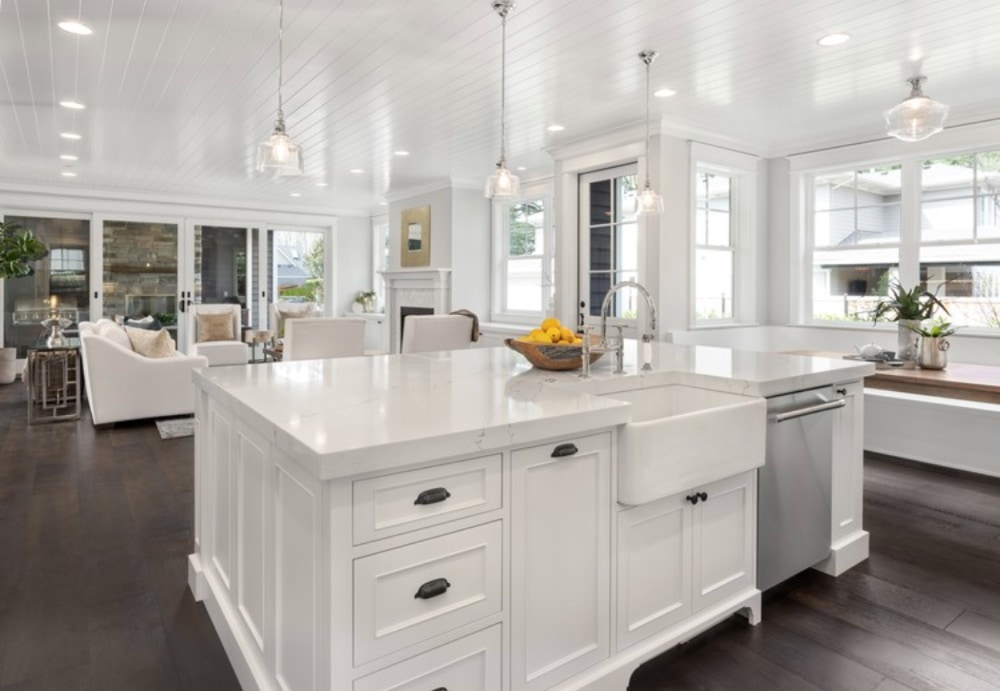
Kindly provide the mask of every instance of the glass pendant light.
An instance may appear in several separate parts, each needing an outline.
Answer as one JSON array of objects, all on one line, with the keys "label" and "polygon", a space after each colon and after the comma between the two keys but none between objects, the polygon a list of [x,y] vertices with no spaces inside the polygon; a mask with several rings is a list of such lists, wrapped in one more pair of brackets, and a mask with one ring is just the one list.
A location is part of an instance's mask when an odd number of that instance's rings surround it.
[{"label": "glass pendant light", "polygon": [[506,23],[507,17],[516,4],[512,0],[494,0],[491,4],[492,8],[502,19],[502,55],[501,78],[501,119],[500,156],[496,166],[496,171],[487,179],[485,187],[485,197],[496,200],[505,200],[516,198],[520,193],[520,179],[506,167],[505,148],[505,81],[506,59]]},{"label": "glass pendant light", "polygon": [[636,200],[636,214],[641,215],[656,215],[662,213],[664,208],[662,196],[653,189],[649,177],[650,160],[649,153],[650,129],[649,124],[650,118],[649,114],[650,108],[650,68],[657,55],[656,51],[643,51],[639,53],[639,57],[645,65],[646,75],[645,88],[646,106],[645,127],[646,125],[645,140],[646,178],[644,187],[638,194]]},{"label": "glass pendant light", "polygon": [[295,144],[287,134],[284,120],[282,94],[283,70],[283,0],[279,0],[279,62],[278,85],[278,109],[273,131],[267,141],[258,145],[256,168],[259,172],[273,172],[278,175],[289,176],[303,174],[302,152],[299,146]]},{"label": "glass pendant light", "polygon": [[917,76],[906,80],[911,86],[911,92],[907,99],[884,113],[888,134],[903,141],[914,142],[923,140],[942,130],[950,108],[926,96],[921,89],[922,84],[927,78],[923,76]]}]

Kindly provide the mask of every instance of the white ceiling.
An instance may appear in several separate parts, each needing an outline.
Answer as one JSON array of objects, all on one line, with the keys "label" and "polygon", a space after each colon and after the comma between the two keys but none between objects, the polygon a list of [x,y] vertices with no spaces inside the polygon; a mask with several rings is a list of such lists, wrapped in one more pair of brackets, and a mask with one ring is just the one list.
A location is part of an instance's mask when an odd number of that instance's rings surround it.
[{"label": "white ceiling", "polygon": [[[486,0],[285,0],[285,112],[289,134],[304,148],[306,174],[298,178],[274,178],[254,172],[255,145],[269,135],[277,105],[277,0],[3,0],[0,15],[0,182],[218,199],[288,208],[373,210],[388,197],[441,180],[481,183],[493,168],[499,147],[500,21]],[[905,78],[918,69],[929,77],[924,90],[952,107],[949,125],[1000,116],[1000,39],[1000,3],[995,0],[519,0],[508,24],[508,160],[526,179],[549,174],[552,160],[546,149],[622,127],[642,125],[645,76],[637,52],[648,47],[661,53],[652,70],[653,89],[669,85],[678,95],[652,101],[653,115],[667,132],[685,133],[768,156],[882,137],[881,112],[907,96]],[[78,19],[94,29],[92,36],[76,37],[55,27],[64,19]],[[831,49],[817,46],[817,38],[833,31],[848,32],[853,40]],[[57,105],[61,99],[78,99],[88,108],[73,112]],[[59,138],[65,130],[83,135],[77,143]],[[61,162],[61,153],[77,154],[78,162]],[[547,132],[550,124],[564,125],[562,133]],[[399,148],[412,153],[405,158],[392,155]],[[70,166],[78,177],[60,176]]]}]

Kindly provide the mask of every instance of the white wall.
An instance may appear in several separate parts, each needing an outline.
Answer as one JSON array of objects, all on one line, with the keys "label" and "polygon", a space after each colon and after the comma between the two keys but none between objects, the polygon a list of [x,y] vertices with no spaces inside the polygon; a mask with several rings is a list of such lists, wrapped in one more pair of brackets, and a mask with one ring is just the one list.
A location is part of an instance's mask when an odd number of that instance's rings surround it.
[{"label": "white wall", "polygon": [[350,314],[356,293],[370,289],[373,281],[371,256],[372,248],[372,233],[369,218],[338,218],[334,232],[334,282],[336,287],[333,317],[346,313]]},{"label": "white wall", "polygon": [[491,202],[483,194],[481,189],[472,190],[455,188],[452,192],[451,266],[452,294],[452,309],[469,309],[485,320],[490,311],[491,249]]}]

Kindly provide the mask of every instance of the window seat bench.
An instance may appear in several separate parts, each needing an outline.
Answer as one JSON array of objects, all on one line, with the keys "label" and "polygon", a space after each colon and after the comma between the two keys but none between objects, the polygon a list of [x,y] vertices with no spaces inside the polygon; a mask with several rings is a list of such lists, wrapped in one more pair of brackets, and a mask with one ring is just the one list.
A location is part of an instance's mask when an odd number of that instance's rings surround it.
[{"label": "window seat bench", "polygon": [[[869,451],[999,477],[1000,471],[1000,366],[951,363],[943,370],[911,369],[880,369],[865,379],[865,422],[864,449]],[[841,358],[844,354],[818,351],[794,351],[794,354]]]}]

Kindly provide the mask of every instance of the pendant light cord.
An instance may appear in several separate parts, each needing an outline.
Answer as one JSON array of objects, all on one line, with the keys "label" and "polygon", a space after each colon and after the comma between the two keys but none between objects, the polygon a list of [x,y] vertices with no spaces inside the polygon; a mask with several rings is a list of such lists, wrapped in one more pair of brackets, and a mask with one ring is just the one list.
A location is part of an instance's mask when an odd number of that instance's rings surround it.
[{"label": "pendant light cord", "polygon": [[283,124],[283,101],[282,96],[283,74],[283,0],[279,0],[279,64],[278,87],[278,120]]},{"label": "pendant light cord", "polygon": [[645,165],[646,171],[645,189],[651,189],[649,173],[650,166],[649,153],[650,127],[649,123],[650,113],[650,70],[652,57],[644,57],[645,67],[646,65],[645,94]]},{"label": "pendant light cord", "polygon": [[506,33],[507,9],[501,13],[502,23],[502,49],[501,72],[501,130],[500,163],[501,167],[505,167],[505,86],[506,64]]}]

